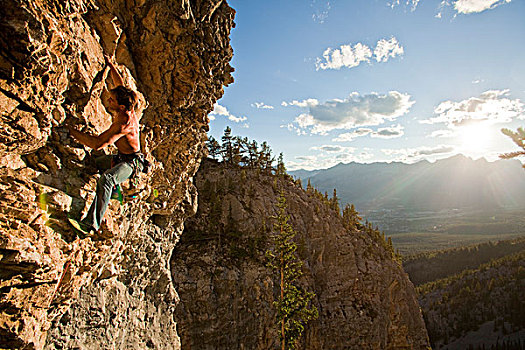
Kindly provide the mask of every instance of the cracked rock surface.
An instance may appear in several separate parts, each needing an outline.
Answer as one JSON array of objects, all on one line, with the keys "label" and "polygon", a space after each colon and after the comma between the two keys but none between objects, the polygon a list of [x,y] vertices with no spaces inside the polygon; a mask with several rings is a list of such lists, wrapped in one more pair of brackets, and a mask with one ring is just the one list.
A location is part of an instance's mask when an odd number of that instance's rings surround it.
[{"label": "cracked rock surface", "polygon": [[[223,87],[233,82],[229,63],[233,54],[228,40],[235,12],[222,0],[169,1],[137,0],[39,0],[33,1],[3,0],[0,15],[0,329],[1,348],[79,348],[83,349],[180,348],[173,311],[178,301],[167,262],[182,231],[184,220],[196,211],[196,191],[192,179],[205,152],[204,142],[208,128],[208,114],[223,93]],[[107,68],[102,54],[113,55],[126,82],[140,93],[141,137],[142,150],[153,164],[153,171],[141,176],[136,198],[126,197],[122,205],[113,200],[108,209],[101,239],[79,239],[66,224],[67,215],[79,217],[86,211],[93,198],[97,177],[92,158],[99,154],[75,142],[64,127],[65,121],[93,134],[103,132],[112,121],[105,108]],[[124,183],[125,195],[130,184]]]}]

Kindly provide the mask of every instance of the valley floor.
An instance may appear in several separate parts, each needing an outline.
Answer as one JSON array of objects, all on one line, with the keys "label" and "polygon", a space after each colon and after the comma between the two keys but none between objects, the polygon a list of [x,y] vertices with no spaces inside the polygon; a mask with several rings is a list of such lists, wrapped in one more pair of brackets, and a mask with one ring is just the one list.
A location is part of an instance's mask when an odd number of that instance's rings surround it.
[{"label": "valley floor", "polygon": [[440,233],[424,232],[413,232],[388,235],[392,240],[394,246],[399,252],[403,256],[413,255],[421,253],[452,248],[457,248],[491,241],[494,242],[502,240],[507,240],[521,237],[525,237],[525,231],[521,232],[515,233],[480,234],[453,234],[441,232]]}]

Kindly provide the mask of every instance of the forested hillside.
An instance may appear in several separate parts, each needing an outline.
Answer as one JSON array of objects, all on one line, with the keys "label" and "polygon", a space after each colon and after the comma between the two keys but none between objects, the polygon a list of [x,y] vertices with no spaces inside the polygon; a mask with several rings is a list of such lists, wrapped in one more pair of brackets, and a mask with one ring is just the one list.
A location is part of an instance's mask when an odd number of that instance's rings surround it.
[{"label": "forested hillside", "polygon": [[328,196],[310,187],[303,189],[300,183],[286,174],[282,161],[276,160],[268,147],[232,135],[228,128],[221,145],[212,139],[208,144],[212,155],[222,160],[204,160],[195,179],[199,194],[197,215],[186,222],[185,231],[172,256],[171,269],[181,302],[175,311],[183,349],[273,349],[279,347],[276,303],[279,297],[281,276],[268,266],[268,253],[274,241],[278,217],[282,217],[278,206],[285,197],[287,221],[296,232],[293,241],[297,248],[295,255],[301,262],[302,277],[298,281],[301,289],[314,294],[312,304],[318,309],[318,318],[307,323],[297,349],[428,349],[428,339],[413,286],[404,272],[391,244],[370,224],[362,221],[355,209],[350,205],[340,210],[337,193]]},{"label": "forested hillside", "polygon": [[421,285],[417,289],[420,303],[433,349],[522,349],[525,344],[525,248],[520,252],[495,260],[471,270],[466,270],[459,274]]},{"label": "forested hillside", "polygon": [[460,273],[464,270],[477,268],[482,264],[489,262],[492,259],[500,258],[513,253],[519,252],[525,249],[525,237],[517,239],[497,242],[495,243],[491,242],[465,247],[433,252],[423,253],[418,255],[407,257],[403,259],[403,266],[405,270],[409,275],[411,280],[416,286],[422,284],[444,278],[448,276]]}]

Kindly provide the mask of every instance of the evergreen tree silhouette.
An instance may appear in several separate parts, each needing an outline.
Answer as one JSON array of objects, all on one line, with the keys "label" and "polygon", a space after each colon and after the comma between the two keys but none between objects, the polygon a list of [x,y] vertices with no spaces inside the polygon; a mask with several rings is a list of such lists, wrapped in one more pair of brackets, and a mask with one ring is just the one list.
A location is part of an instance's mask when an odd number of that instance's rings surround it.
[{"label": "evergreen tree silhouette", "polygon": [[221,153],[221,146],[217,140],[212,136],[210,136],[206,142],[209,154],[211,158],[216,160],[217,158]]},{"label": "evergreen tree silhouette", "polygon": [[233,138],[231,132],[231,127],[227,126],[221,139],[222,143],[221,152],[223,159],[224,163],[232,163],[234,157],[233,142]]},{"label": "evergreen tree silhouette", "polygon": [[314,293],[304,291],[298,284],[298,280],[302,275],[302,263],[296,255],[297,246],[293,240],[296,233],[290,224],[288,223],[289,217],[286,213],[286,200],[282,191],[278,200],[278,214],[274,219],[273,249],[265,252],[268,260],[267,265],[279,274],[280,299],[274,302],[274,306],[277,310],[277,317],[280,334],[281,348],[283,350],[295,349],[297,342],[302,335],[306,322],[318,318],[318,311],[316,307],[312,305],[312,301],[315,296]]}]

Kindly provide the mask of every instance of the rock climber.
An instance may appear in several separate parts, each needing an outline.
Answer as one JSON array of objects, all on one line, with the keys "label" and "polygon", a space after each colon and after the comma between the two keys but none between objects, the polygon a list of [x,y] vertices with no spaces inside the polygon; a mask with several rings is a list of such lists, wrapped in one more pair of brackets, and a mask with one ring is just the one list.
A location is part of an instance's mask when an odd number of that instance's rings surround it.
[{"label": "rock climber", "polygon": [[76,129],[70,125],[66,125],[71,136],[81,143],[95,150],[99,150],[113,143],[118,149],[118,155],[107,155],[99,157],[95,160],[97,167],[102,173],[97,183],[95,197],[85,217],[80,221],[70,218],[69,221],[75,229],[86,236],[90,236],[99,231],[105,212],[112,197],[120,189],[119,185],[123,182],[141,171],[144,164],[144,156],[140,153],[139,120],[135,111],[138,99],[137,92],[124,86],[124,82],[110,56],[104,55],[106,63],[109,68],[107,83],[112,82],[113,88],[109,90],[109,97],[107,101],[107,108],[112,114],[112,124],[107,130],[97,136],[91,135]]}]

